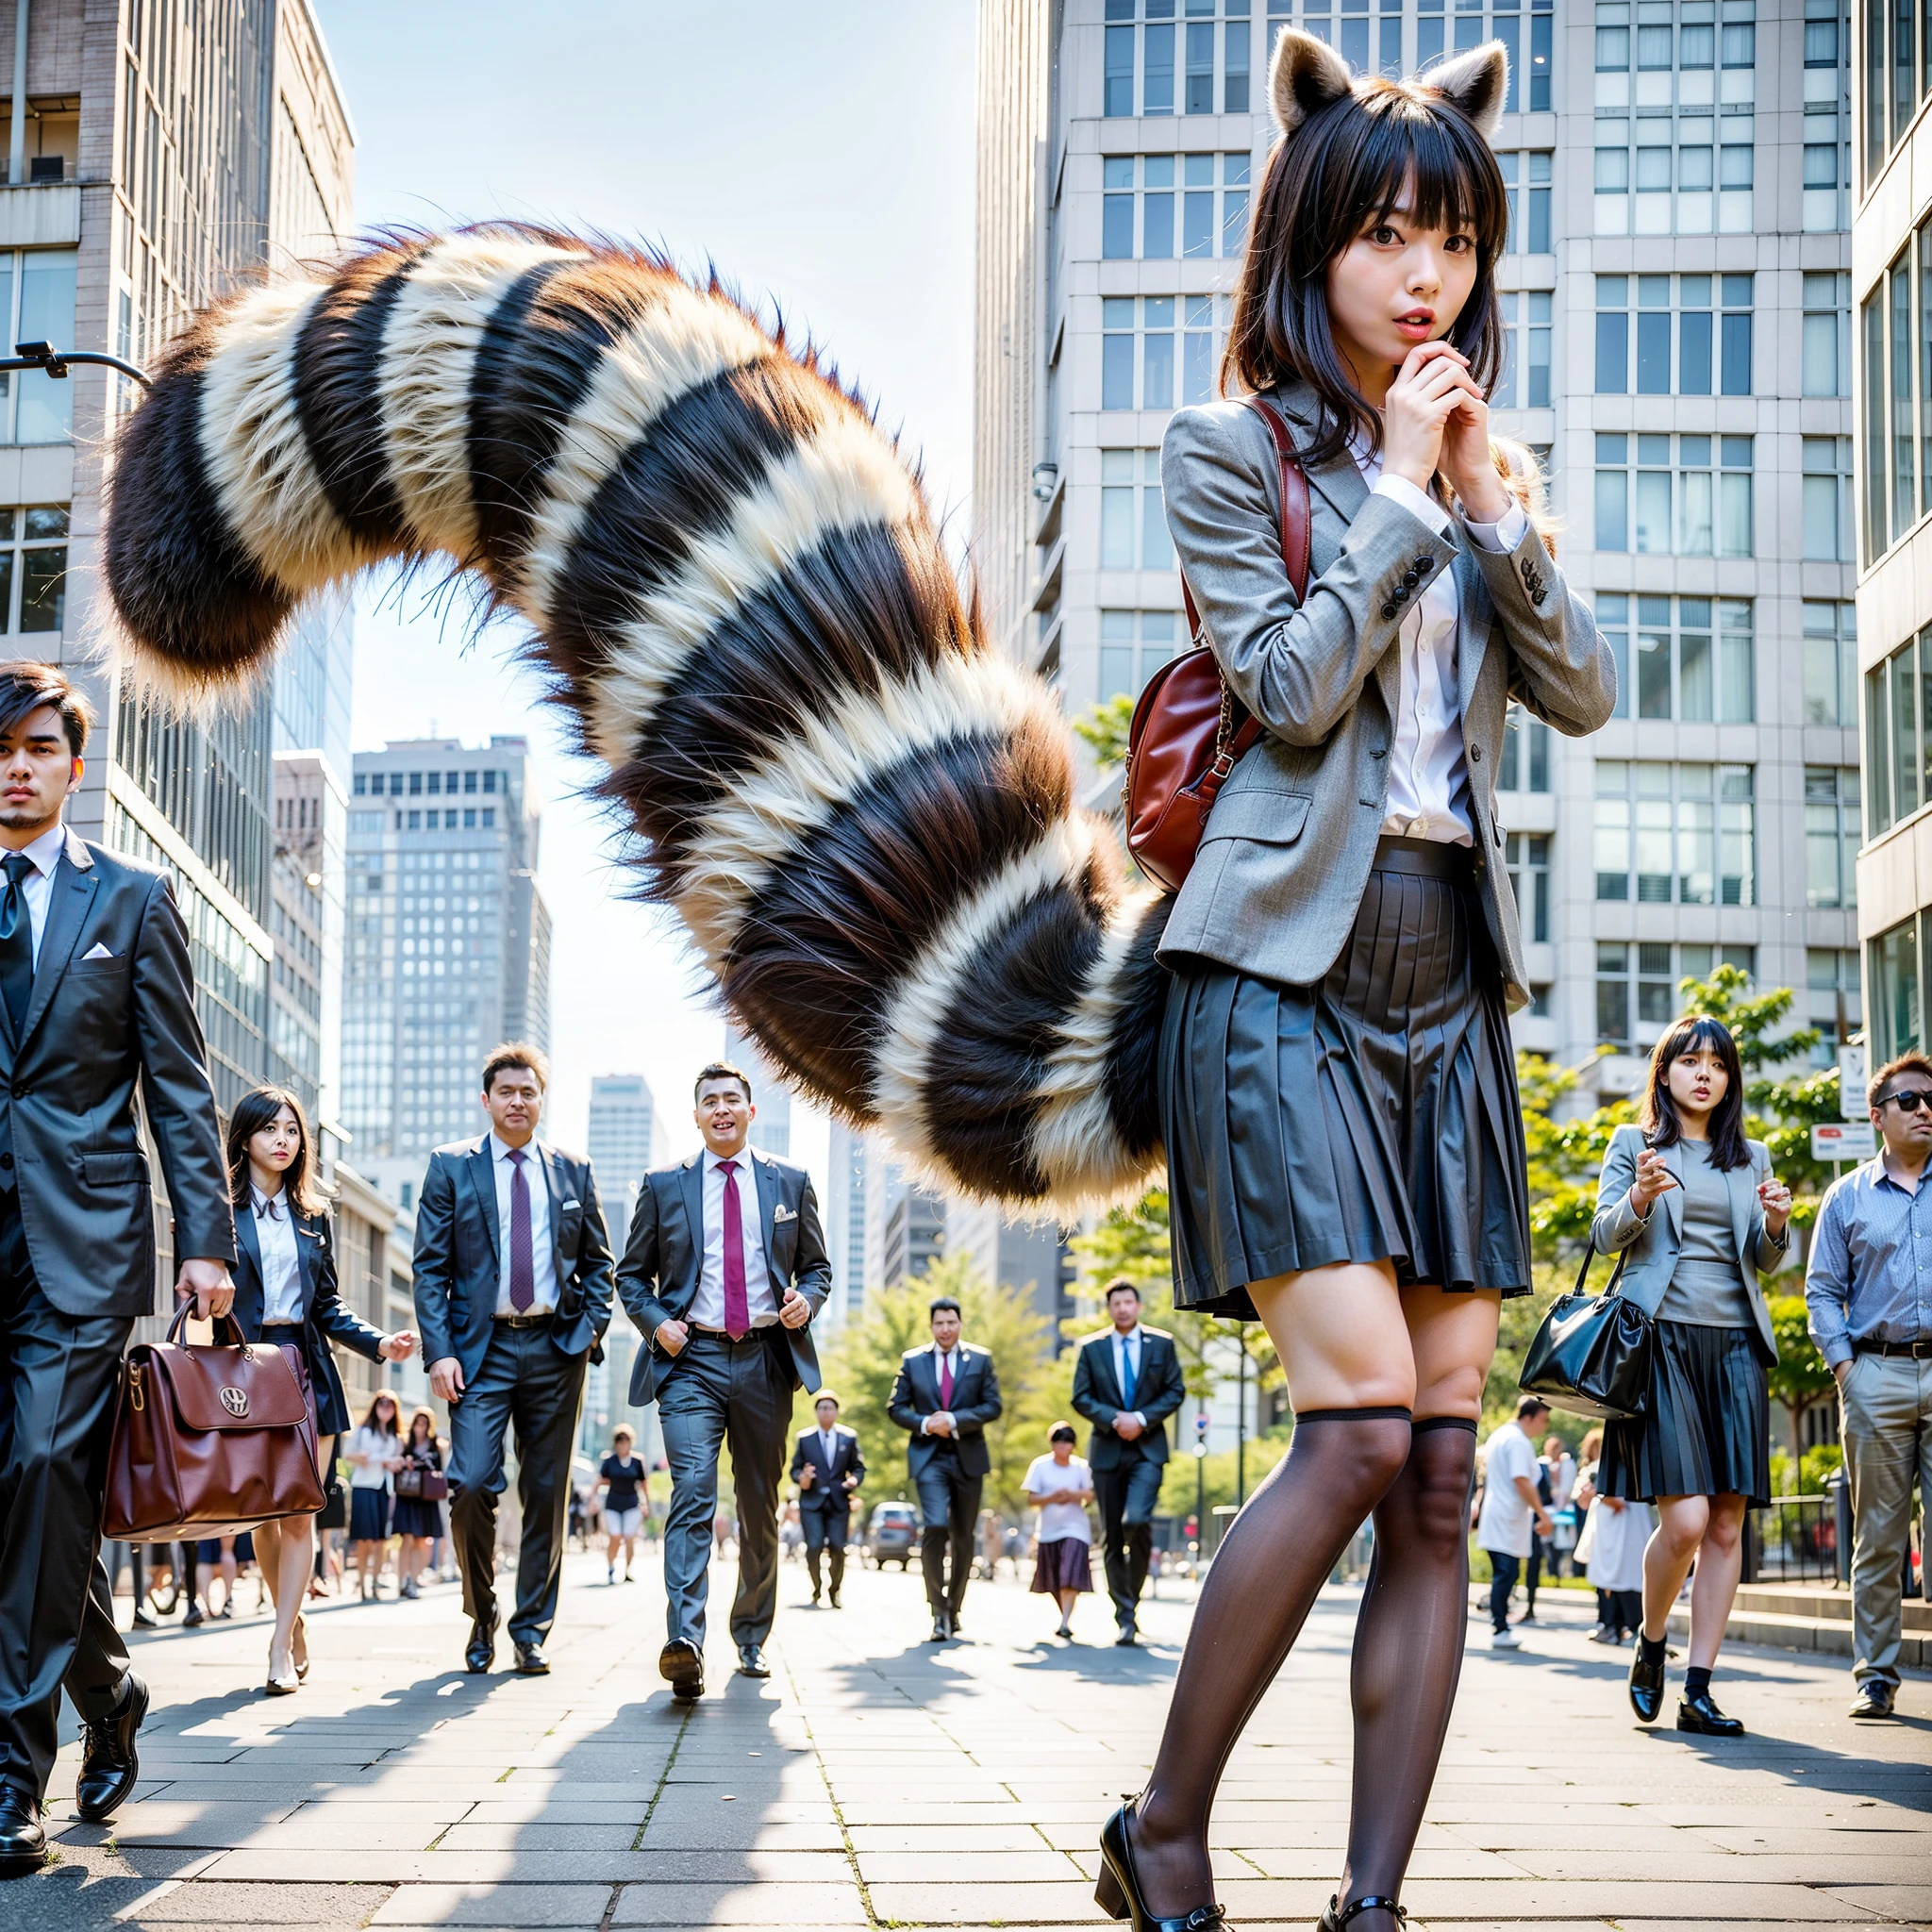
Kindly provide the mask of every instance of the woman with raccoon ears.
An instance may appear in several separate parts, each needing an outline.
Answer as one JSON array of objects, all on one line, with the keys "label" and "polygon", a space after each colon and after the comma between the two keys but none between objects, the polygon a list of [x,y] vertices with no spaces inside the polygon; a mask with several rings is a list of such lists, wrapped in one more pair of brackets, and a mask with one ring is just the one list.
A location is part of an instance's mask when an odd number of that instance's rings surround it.
[{"label": "woman with raccoon ears", "polygon": [[1530,1292],[1525,1161],[1507,1013],[1528,996],[1493,788],[1511,699],[1573,737],[1597,729],[1615,703],[1612,653],[1540,537],[1531,460],[1492,441],[1486,397],[1504,348],[1492,275],[1507,241],[1506,190],[1489,143],[1507,94],[1507,54],[1492,42],[1409,80],[1357,79],[1323,42],[1286,30],[1271,64],[1272,107],[1280,130],[1261,188],[1222,377],[1283,418],[1309,486],[1311,549],[1307,597],[1298,603],[1281,559],[1278,463],[1269,426],[1241,399],[1179,411],[1162,446],[1165,507],[1183,571],[1228,687],[1265,729],[1222,791],[1158,950],[1172,975],[1158,1058],[1177,1305],[1261,1321],[1280,1356],[1297,1419],[1291,1449],[1231,1527],[1203,1589],[1151,1779],[1106,1825],[1098,1902],[1141,1932],[1203,1932],[1218,1923],[1208,1855],[1209,1811],[1225,1760],[1351,1537],[1373,1515],[1376,1549],[1355,1635],[1355,1790],[1345,1868],[1322,1925],[1385,1932],[1405,1918],[1397,1900],[1446,1732],[1465,1638],[1468,1504],[1481,1397],[1504,1297]]}]

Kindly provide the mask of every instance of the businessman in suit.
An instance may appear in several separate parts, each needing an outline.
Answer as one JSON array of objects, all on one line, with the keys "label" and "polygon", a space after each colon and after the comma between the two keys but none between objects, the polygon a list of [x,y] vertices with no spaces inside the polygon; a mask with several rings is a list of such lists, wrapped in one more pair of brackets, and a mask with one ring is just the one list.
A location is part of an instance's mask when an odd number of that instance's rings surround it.
[{"label": "businessman in suit", "polygon": [[1151,1528],[1169,1457],[1166,1424],[1186,1397],[1175,1344],[1166,1333],[1141,1325],[1140,1291],[1130,1280],[1116,1277],[1105,1292],[1111,1327],[1082,1343],[1075,1360],[1073,1406],[1092,1425],[1088,1455],[1102,1516],[1106,1574],[1118,1625],[1117,1644],[1130,1646],[1138,1642],[1138,1606],[1149,1568]]},{"label": "businessman in suit", "polygon": [[984,1479],[991,1466],[983,1428],[1003,1413],[996,1371],[990,1352],[961,1343],[962,1313],[958,1301],[942,1295],[928,1305],[932,1345],[908,1351],[903,1357],[888,1404],[891,1419],[910,1433],[908,1460],[922,1516],[922,1563],[933,1623],[932,1641],[944,1641],[958,1636]]},{"label": "businessman in suit", "polygon": [[703,1696],[708,1574],[721,1446],[730,1441],[739,1528],[739,1574],[729,1624],[741,1675],[770,1676],[763,1651],[776,1607],[779,1500],[794,1390],[818,1391],[822,1382],[809,1325],[829,1291],[831,1273],[811,1181],[802,1169],[771,1159],[748,1145],[756,1109],[749,1077],[737,1066],[716,1061],[702,1070],[694,1086],[694,1121],[705,1141],[703,1153],[642,1179],[618,1275],[618,1292],[646,1343],[636,1358],[631,1387],[632,1405],[657,1403],[673,1488],[662,1544],[668,1630],[658,1667],[680,1702]]},{"label": "businessman in suit", "polygon": [[109,1816],[138,1777],[136,1738],[149,1700],[116,1627],[97,1546],[111,1414],[133,1319],[153,1312],[157,1262],[154,1202],[135,1107],[137,1086],[167,1184],[178,1273],[175,1290],[204,1317],[228,1312],[235,1233],[183,923],[166,872],[81,841],[62,824],[64,802],[80,778],[92,708],[56,666],[23,660],[0,665],[0,1877],[38,1870],[47,1856],[41,1808],[56,1751],[63,1685],[83,1724],[76,1809],[92,1823]]},{"label": "businessman in suit", "polygon": [[812,1605],[818,1606],[822,1594],[821,1552],[829,1553],[829,1596],[832,1608],[840,1608],[852,1502],[867,1473],[858,1433],[839,1423],[840,1403],[830,1391],[821,1391],[814,1405],[815,1425],[798,1435],[791,1464],[791,1479],[799,1486],[800,1517],[812,1589]]},{"label": "businessman in suit", "polygon": [[414,1301],[431,1387],[451,1409],[450,1524],[471,1628],[464,1661],[473,1674],[491,1669],[498,1619],[494,1567],[498,1498],[506,1486],[504,1443],[508,1427],[516,1428],[521,1533],[516,1601],[508,1624],[519,1674],[539,1676],[549,1670],[542,1647],[556,1617],[570,1491],[569,1469],[588,1360],[601,1360],[601,1339],[611,1314],[612,1257],[591,1163],[536,1138],[549,1076],[547,1060],[536,1047],[513,1041],[494,1049],[483,1066],[481,1099],[491,1126],[483,1137],[433,1151],[419,1195],[414,1255]]}]

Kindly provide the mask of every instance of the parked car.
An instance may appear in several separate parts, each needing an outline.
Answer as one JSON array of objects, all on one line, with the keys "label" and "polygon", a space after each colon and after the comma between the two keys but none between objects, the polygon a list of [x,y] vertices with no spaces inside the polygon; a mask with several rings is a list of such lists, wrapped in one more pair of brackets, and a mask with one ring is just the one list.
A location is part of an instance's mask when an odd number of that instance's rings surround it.
[{"label": "parked car", "polygon": [[919,1523],[917,1508],[908,1502],[885,1502],[877,1504],[871,1514],[862,1547],[863,1556],[875,1568],[883,1568],[887,1562],[896,1561],[903,1572],[907,1570],[918,1543]]}]

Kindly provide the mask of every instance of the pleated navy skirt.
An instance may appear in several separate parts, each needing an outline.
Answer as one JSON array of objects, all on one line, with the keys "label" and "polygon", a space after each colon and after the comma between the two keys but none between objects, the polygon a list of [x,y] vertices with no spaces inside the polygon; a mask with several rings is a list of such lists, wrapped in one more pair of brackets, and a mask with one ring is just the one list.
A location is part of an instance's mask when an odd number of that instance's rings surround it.
[{"label": "pleated navy skirt", "polygon": [[1657,1321],[1647,1410],[1644,1417],[1607,1423],[1598,1476],[1600,1492],[1625,1500],[1651,1502],[1660,1496],[1740,1494],[1757,1506],[1770,1501],[1768,1379],[1755,1330]]},{"label": "pleated navy skirt", "polygon": [[1522,1295],[1530,1291],[1526,1166],[1512,1049],[1502,987],[1465,847],[1385,840],[1344,948],[1324,980],[1307,987],[1274,983],[1212,961],[1182,962],[1169,990],[1159,1060],[1159,1094],[1170,1172],[1170,1210],[1175,1305],[1241,1319],[1255,1318],[1248,1284],[1336,1262],[1392,1261],[1398,1282]]}]

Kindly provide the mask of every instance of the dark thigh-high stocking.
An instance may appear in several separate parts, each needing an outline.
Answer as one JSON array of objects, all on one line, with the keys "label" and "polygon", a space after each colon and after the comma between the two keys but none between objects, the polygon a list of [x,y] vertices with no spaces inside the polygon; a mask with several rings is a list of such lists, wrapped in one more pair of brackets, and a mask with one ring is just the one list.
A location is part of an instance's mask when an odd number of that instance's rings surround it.
[{"label": "dark thigh-high stocking", "polygon": [[1257,1491],[1230,1528],[1211,1566],[1197,1606],[1151,1778],[1137,1807],[1132,1837],[1137,1869],[1150,1906],[1159,1916],[1182,1916],[1213,1901],[1207,1843],[1209,1812],[1226,1759],[1258,1701],[1271,1685],[1341,1552],[1404,1467],[1410,1442],[1409,1412],[1405,1407],[1305,1412],[1298,1418],[1288,1454]]},{"label": "dark thigh-high stocking", "polygon": [[[1468,1619],[1468,1518],[1476,1441],[1474,1422],[1439,1416],[1415,1423],[1407,1461],[1374,1510],[1375,1549],[1357,1628],[1352,1671],[1355,1746],[1351,1824],[1341,1899],[1398,1894],[1436,1774],[1459,1675]],[[1366,1932],[1376,1932],[1386,1915],[1371,1911],[1355,1922]]]}]

